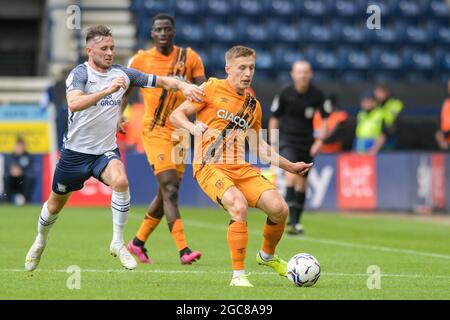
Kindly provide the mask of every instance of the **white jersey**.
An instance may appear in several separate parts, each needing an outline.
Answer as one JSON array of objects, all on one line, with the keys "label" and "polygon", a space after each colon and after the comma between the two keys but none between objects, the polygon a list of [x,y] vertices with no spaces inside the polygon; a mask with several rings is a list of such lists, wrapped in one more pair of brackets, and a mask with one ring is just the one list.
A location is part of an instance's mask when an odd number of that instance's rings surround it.
[{"label": "white jersey", "polygon": [[[120,112],[121,101],[126,89],[120,88],[118,91],[99,100],[96,105],[93,105],[81,111],[75,112],[69,112],[68,119],[68,129],[64,139],[64,148],[74,151],[88,154],[99,155],[117,148],[116,139],[116,135],[117,125],[120,119]],[[143,73],[136,70],[117,65],[113,65],[106,73],[99,72],[90,67],[88,62],[79,65],[73,69],[66,80],[66,92],[74,90],[81,90],[86,94],[90,94],[102,91],[110,86],[115,79],[120,76],[124,76],[127,86],[127,90],[130,85],[145,88],[155,87],[156,81],[156,76]]]}]

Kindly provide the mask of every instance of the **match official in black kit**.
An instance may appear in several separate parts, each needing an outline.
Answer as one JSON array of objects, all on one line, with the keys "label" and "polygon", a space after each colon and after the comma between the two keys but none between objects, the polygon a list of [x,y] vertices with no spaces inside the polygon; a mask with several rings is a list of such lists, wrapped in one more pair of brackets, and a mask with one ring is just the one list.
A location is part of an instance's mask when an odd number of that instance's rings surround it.
[{"label": "match official in black kit", "polygon": [[[326,128],[316,137],[314,136],[313,117],[316,110],[320,112],[323,118],[327,118],[329,114],[330,110],[324,110],[324,104],[325,98],[323,93],[311,83],[313,72],[310,64],[306,61],[297,61],[292,65],[291,74],[293,84],[282,90],[281,93],[274,98],[271,108],[272,113],[269,122],[269,128],[271,135],[271,144],[275,145],[279,140],[279,151],[282,156],[293,162],[303,161],[307,163],[312,162],[313,158],[320,150],[323,143],[323,139],[326,135]],[[295,235],[299,235],[304,233],[300,220],[303,211],[305,200],[305,195],[307,188],[307,175],[301,176],[285,172],[287,189],[285,199],[289,206],[289,219],[286,232]],[[272,129],[279,129],[279,137],[276,136],[277,131]]]}]

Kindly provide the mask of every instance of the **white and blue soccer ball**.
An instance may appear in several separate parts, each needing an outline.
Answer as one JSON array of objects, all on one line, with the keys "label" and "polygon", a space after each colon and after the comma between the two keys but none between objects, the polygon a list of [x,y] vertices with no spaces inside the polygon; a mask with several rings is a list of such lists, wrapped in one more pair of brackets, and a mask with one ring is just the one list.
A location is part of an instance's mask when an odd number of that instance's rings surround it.
[{"label": "white and blue soccer ball", "polygon": [[317,259],[313,256],[307,253],[300,253],[293,256],[289,261],[287,267],[287,276],[290,281],[296,285],[302,287],[306,287],[313,286],[319,279],[321,270],[320,265]]}]

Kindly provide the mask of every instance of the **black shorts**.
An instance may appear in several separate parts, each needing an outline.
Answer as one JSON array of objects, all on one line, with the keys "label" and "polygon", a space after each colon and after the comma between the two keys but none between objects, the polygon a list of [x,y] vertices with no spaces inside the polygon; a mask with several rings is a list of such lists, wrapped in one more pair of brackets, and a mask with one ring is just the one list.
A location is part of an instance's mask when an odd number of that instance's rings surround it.
[{"label": "black shorts", "polygon": [[313,159],[310,154],[309,152],[310,148],[308,148],[308,151],[304,150],[292,145],[282,144],[280,147],[280,155],[292,162],[298,162],[302,161],[306,163],[309,163],[313,161]]},{"label": "black shorts", "polygon": [[61,152],[61,156],[54,173],[52,187],[52,191],[58,194],[63,195],[83,188],[84,182],[92,176],[102,182],[100,177],[103,171],[112,159],[116,159],[120,160],[120,154],[118,149],[99,155],[93,155],[76,152],[68,149],[63,149]]}]

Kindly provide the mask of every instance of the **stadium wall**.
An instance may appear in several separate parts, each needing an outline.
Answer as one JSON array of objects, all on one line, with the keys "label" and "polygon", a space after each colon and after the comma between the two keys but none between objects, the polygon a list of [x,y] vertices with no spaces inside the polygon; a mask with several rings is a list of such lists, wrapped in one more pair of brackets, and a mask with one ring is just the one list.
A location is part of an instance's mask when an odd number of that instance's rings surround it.
[{"label": "stadium wall", "polygon": [[[350,153],[332,155],[320,155],[315,159],[313,168],[309,174],[309,189],[307,193],[307,208],[311,211],[321,210],[334,211],[351,211],[356,210],[430,213],[434,211],[445,212],[450,211],[450,155],[442,153],[408,152],[382,153],[375,157]],[[156,193],[157,184],[144,154],[130,153],[124,157],[129,179],[133,205],[147,205]],[[85,188],[72,196],[69,206],[109,206],[111,191],[105,186],[92,178],[85,183]],[[192,166],[188,164],[180,190],[180,206],[201,207],[216,206],[202,191],[192,176]],[[42,199],[46,199],[51,183],[47,177],[51,176],[47,156],[42,161],[42,190]],[[268,168],[261,167],[262,173],[275,182],[280,191],[284,193],[284,182],[281,169],[274,173]]]},{"label": "stadium wall", "polygon": [[[438,153],[389,153],[381,154],[375,157],[344,153],[339,155],[321,155],[316,158],[314,167],[309,176],[309,189],[307,195],[307,209],[312,210],[329,210],[333,211],[348,210],[409,211],[414,212],[448,211],[450,207],[450,185],[448,177],[450,173],[450,155]],[[134,204],[148,204],[150,199],[156,194],[156,181],[147,165],[145,156],[138,154],[130,154],[127,158],[127,165],[132,195]],[[214,204],[204,194],[192,177],[192,168],[189,164],[181,187],[180,198],[180,204],[186,206],[209,206]],[[275,175],[271,175],[268,168],[262,168],[263,175],[268,173],[269,178],[279,177],[274,179],[280,191],[284,193],[283,178],[279,170]]]}]

